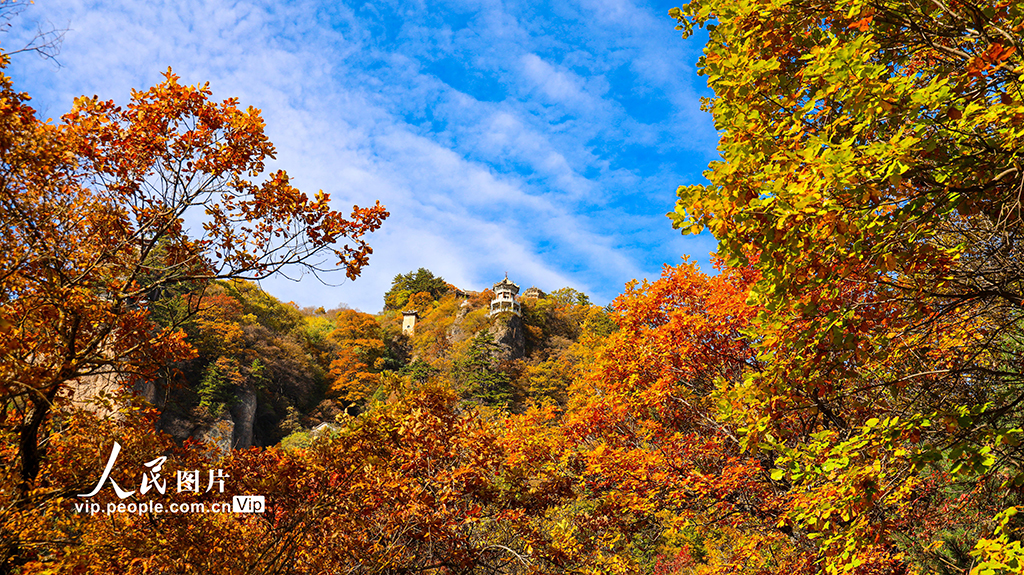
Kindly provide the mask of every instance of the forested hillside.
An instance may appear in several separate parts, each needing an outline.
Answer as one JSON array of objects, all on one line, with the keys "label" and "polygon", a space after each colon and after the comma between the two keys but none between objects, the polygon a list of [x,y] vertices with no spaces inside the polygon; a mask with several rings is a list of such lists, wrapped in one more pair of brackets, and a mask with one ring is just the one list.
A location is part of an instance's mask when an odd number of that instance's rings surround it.
[{"label": "forested hillside", "polygon": [[[289,437],[286,445],[309,441],[308,431],[322,424],[334,424],[389,396],[396,381],[408,379],[422,383],[443,379],[463,400],[519,412],[534,404],[565,405],[568,387],[584,355],[617,327],[607,310],[591,305],[585,295],[568,288],[524,300],[522,317],[488,317],[492,291],[464,292],[421,268],[419,272],[438,286],[434,294],[426,291],[403,295],[402,306],[416,305],[419,315],[414,334],[402,333],[401,310],[386,310],[377,316],[350,309],[299,308],[294,302],[282,303],[250,281],[215,281],[193,292],[168,293],[146,305],[157,325],[180,328],[196,353],[193,358],[168,364],[156,379],[132,381],[129,372],[113,377],[86,380],[70,388],[70,396],[81,406],[95,410],[96,395],[125,383],[161,411],[158,428],[181,442],[189,438],[212,443],[222,450],[274,445]],[[395,301],[391,294],[403,291],[399,277],[385,299]]]}]

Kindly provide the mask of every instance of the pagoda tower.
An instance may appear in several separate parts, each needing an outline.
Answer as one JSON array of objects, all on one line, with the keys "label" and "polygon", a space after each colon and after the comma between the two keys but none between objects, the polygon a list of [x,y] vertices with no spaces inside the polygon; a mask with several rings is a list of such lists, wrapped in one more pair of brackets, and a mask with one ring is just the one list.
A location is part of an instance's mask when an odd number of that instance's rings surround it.
[{"label": "pagoda tower", "polygon": [[505,312],[510,312],[517,316],[521,315],[521,305],[516,299],[521,287],[510,281],[506,274],[505,278],[500,282],[494,284],[493,289],[495,296],[490,305],[489,317]]}]

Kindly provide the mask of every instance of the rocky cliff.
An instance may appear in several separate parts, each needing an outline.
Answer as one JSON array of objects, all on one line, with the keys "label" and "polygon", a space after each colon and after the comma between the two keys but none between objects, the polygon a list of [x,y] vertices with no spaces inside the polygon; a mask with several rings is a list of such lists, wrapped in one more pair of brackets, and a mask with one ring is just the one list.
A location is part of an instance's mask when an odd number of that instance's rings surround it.
[{"label": "rocky cliff", "polygon": [[523,358],[525,354],[525,336],[522,318],[517,315],[506,313],[495,317],[490,331],[493,335],[493,341],[498,348],[494,359],[499,363]]},{"label": "rocky cliff", "polygon": [[[196,417],[186,406],[194,402],[186,389],[170,389],[156,382],[135,382],[133,390],[160,410],[161,416],[157,424],[158,429],[181,441],[191,438],[214,444],[222,451],[252,447],[254,443],[254,427],[257,408],[257,394],[249,386],[238,389],[236,401],[215,416]],[[113,414],[111,405],[102,398],[110,398],[124,385],[123,378],[114,373],[80,378],[70,386],[74,406],[93,411],[101,418]]]}]

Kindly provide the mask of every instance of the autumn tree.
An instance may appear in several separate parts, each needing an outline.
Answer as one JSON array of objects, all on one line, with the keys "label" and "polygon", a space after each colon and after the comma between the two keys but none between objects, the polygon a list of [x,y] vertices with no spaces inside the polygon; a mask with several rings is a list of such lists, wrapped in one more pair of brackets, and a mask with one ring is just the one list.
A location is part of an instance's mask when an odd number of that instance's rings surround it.
[{"label": "autumn tree", "polygon": [[180,326],[188,335],[188,342],[193,346],[200,357],[208,359],[239,354],[243,342],[242,317],[242,306],[237,299],[226,294],[220,286],[215,285],[201,292],[190,293],[173,301],[155,303],[152,307],[174,307],[175,316],[163,318],[162,324],[168,326]]},{"label": "autumn tree", "polygon": [[[768,455],[744,448],[738,426],[728,420],[728,412],[741,407],[728,392],[762,367],[744,333],[758,310],[745,302],[757,275],[753,270],[724,268],[718,276],[708,277],[690,263],[665,269],[657,281],[632,282],[614,304],[620,329],[607,336],[573,383],[562,426],[585,466],[577,475],[592,499],[579,522],[602,525],[628,539],[671,542],[691,557],[704,557],[708,572],[726,572],[738,565],[747,565],[752,572],[785,572],[806,565],[797,534],[775,526],[786,502],[767,474],[772,462]],[[729,553],[710,558],[711,541],[722,536]],[[701,562],[692,559],[684,567],[697,573]]]},{"label": "autumn tree", "polygon": [[705,103],[721,135],[718,160],[705,172],[709,185],[681,186],[673,223],[689,233],[708,229],[719,241],[719,252],[732,266],[753,266],[761,275],[750,300],[762,308],[749,333],[765,365],[731,393],[745,408],[738,419],[749,443],[777,456],[774,476],[790,494],[789,510],[780,523],[815,535],[819,564],[828,571],[970,568],[973,556],[939,551],[943,535],[933,529],[910,533],[934,522],[938,502],[956,499],[962,514],[941,519],[975,541],[994,525],[992,515],[1019,502],[1021,402],[1021,249],[1020,157],[1024,103],[1021,84],[1024,13],[1017,2],[930,1],[746,2],[696,0],[671,12],[686,33],[705,25],[710,38],[698,66],[716,96]]},{"label": "autumn tree", "polygon": [[332,380],[329,393],[333,396],[349,401],[358,401],[369,397],[375,392],[380,384],[379,374],[385,366],[387,349],[380,326],[372,315],[354,310],[341,310],[335,318],[336,326],[329,336],[339,346],[336,357],[332,362],[330,376]]},{"label": "autumn tree", "polygon": [[552,299],[542,298],[537,300],[525,300],[523,304],[523,318],[527,356],[516,362],[513,384],[517,391],[517,402],[524,404],[531,402],[565,404],[570,386],[579,376],[582,368],[594,361],[595,351],[606,343],[608,336],[618,330],[613,314],[606,309],[591,305],[579,305],[574,297],[567,305]]},{"label": "autumn tree", "polygon": [[299,329],[305,321],[303,314],[295,307],[282,302],[262,289],[256,283],[238,279],[234,279],[223,283],[225,293],[236,299],[240,304],[242,314],[249,316],[257,323],[276,333],[286,334]]},{"label": "autumn tree", "polygon": [[575,305],[582,306],[590,306],[591,302],[589,296],[582,292],[569,287],[565,287],[553,291],[546,296],[565,306],[571,306]]},{"label": "autumn tree", "polygon": [[[508,422],[489,419],[438,384],[408,386],[396,381],[388,403],[381,402],[300,449],[271,448],[234,451],[216,465],[228,475],[224,493],[150,495],[149,501],[210,503],[249,493],[266,496],[265,513],[174,513],[89,515],[58,504],[38,507],[16,517],[0,513],[0,527],[17,530],[32,548],[20,550],[20,563],[7,563],[24,573],[134,574],[165,571],[180,573],[343,573],[353,575],[412,572],[439,573],[545,574],[616,571],[601,569],[609,554],[601,546],[580,544],[600,534],[579,530],[571,521],[572,492],[561,467],[548,464],[562,445],[555,429],[545,427],[543,413]],[[52,437],[55,456],[43,462],[47,473],[62,490],[49,493],[53,502],[70,488],[83,492],[92,487],[114,440],[123,445],[113,477],[120,485],[138,485],[137,471],[158,452],[168,456],[164,470],[211,468],[209,456],[194,444],[178,446],[153,429],[154,412],[134,403],[117,422],[102,422],[87,413],[58,411],[63,430]],[[108,486],[95,497],[103,504],[119,501]],[[0,546],[0,562],[11,558],[6,549]]]},{"label": "autumn tree", "polygon": [[415,293],[410,296],[409,297],[405,307],[415,310],[426,310],[435,299],[430,293],[425,291]]},{"label": "autumn tree", "polygon": [[[222,278],[262,278],[294,265],[317,272],[338,266],[355,279],[371,252],[364,235],[378,228],[387,214],[383,207],[355,208],[349,217],[331,209],[329,196],[321,192],[312,199],[290,185],[288,175],[280,170],[261,177],[275,150],[264,134],[259,110],[239,108],[235,99],[213,102],[207,85],[185,86],[169,70],[161,84],[133,95],[125,108],[94,97],[77,99],[72,110],[56,124],[41,122],[6,75],[0,79],[5,104],[0,111],[0,216],[5,233],[0,241],[0,353],[0,393],[20,446],[17,457],[4,465],[18,465],[26,488],[35,479],[41,460],[37,436],[56,396],[70,381],[83,377],[151,377],[157,368],[192,353],[178,330],[154,326],[146,307],[166,289]],[[188,235],[186,221],[201,222],[196,236]]]},{"label": "autumn tree", "polygon": [[235,401],[237,389],[243,385],[245,380],[236,361],[226,357],[220,357],[217,361],[210,363],[204,371],[197,390],[200,400],[200,406],[206,409],[213,414],[218,414]]},{"label": "autumn tree", "polygon": [[[408,340],[411,345],[411,354],[432,363],[449,356],[452,351],[452,344],[462,337],[454,331],[456,319],[459,315],[461,302],[452,292],[443,296],[436,302],[421,310],[417,321],[414,335]],[[485,312],[480,312],[475,309],[463,317],[460,325],[464,326],[468,320],[474,327],[478,325],[477,321]],[[396,338],[404,337],[396,334]],[[395,318],[400,320],[400,315]]]}]

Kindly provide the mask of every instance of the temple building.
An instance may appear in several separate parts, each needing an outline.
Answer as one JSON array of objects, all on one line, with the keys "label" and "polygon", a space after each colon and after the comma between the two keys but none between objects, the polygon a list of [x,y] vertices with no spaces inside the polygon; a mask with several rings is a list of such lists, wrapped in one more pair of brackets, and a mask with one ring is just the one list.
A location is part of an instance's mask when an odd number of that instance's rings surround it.
[{"label": "temple building", "polygon": [[503,281],[493,284],[493,289],[495,296],[490,305],[489,317],[505,312],[509,312],[517,315],[521,315],[521,305],[516,299],[520,289],[518,285],[510,281],[506,275]]},{"label": "temple building", "polygon": [[418,310],[408,310],[402,312],[403,316],[402,333],[412,337],[415,331],[415,325],[418,318]]}]

